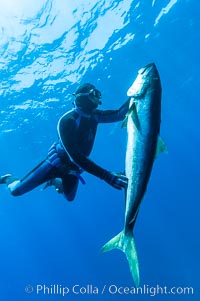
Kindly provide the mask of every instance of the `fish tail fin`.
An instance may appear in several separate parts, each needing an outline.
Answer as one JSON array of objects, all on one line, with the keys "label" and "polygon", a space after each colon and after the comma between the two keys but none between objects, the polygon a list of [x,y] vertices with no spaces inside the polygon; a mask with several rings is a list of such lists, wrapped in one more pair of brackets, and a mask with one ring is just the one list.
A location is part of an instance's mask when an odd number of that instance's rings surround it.
[{"label": "fish tail fin", "polygon": [[119,249],[123,252],[124,252],[128,261],[131,274],[137,288],[139,285],[140,280],[139,271],[139,265],[136,247],[132,231],[129,231],[127,234],[123,231],[109,241],[102,247],[101,252],[105,252],[110,251],[113,249]]}]

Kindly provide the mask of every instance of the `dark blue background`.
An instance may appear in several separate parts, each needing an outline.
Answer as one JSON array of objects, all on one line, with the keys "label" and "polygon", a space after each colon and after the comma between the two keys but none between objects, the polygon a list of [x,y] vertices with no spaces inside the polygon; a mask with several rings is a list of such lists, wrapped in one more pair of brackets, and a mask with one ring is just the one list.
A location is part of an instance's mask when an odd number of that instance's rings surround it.
[{"label": "dark blue background", "polygon": [[[199,255],[200,251],[199,228],[199,151],[200,139],[198,122],[199,118],[199,52],[199,5],[197,1],[177,1],[171,9],[162,16],[155,27],[155,21],[162,8],[166,8],[170,1],[155,1],[154,5],[148,1],[132,2],[128,11],[124,11],[124,24],[120,29],[113,32],[102,49],[87,50],[87,43],[91,42],[91,37],[100,40],[101,36],[92,35],[98,27],[98,20],[105,17],[105,27],[109,27],[123,15],[123,10],[118,10],[123,1],[110,1],[107,7],[103,0],[93,6],[90,14],[85,3],[82,14],[83,19],[76,19],[80,6],[73,12],[76,37],[70,49],[60,46],[71,31],[63,31],[52,43],[44,42],[33,43],[31,31],[20,37],[21,49],[12,53],[10,45],[17,45],[19,39],[8,36],[8,42],[1,45],[2,67],[0,71],[1,87],[0,107],[1,111],[0,156],[1,161],[0,170],[1,174],[9,172],[22,176],[44,158],[48,148],[57,138],[56,127],[59,117],[70,108],[72,100],[70,95],[80,82],[88,81],[94,83],[103,93],[103,109],[119,107],[126,100],[126,91],[135,77],[139,68],[152,61],[156,63],[161,77],[163,90],[161,135],[168,147],[168,155],[162,155],[156,160],[148,188],[135,229],[135,237],[140,263],[141,285],[177,287],[190,286],[194,288],[194,295],[157,295],[158,300],[199,300],[200,291],[199,278]],[[38,284],[56,284],[70,286],[77,284],[83,285],[91,284],[100,288],[104,285],[133,286],[125,256],[117,250],[103,255],[99,252],[104,243],[120,231],[123,227],[124,215],[124,197],[122,192],[116,191],[105,183],[89,174],[85,174],[86,185],[80,185],[76,201],[68,203],[51,189],[41,192],[39,188],[19,198],[13,198],[4,187],[0,187],[0,265],[1,269],[0,284],[0,300],[89,300],[149,300],[151,295],[93,295],[45,296],[34,293],[29,296],[23,291],[26,285],[31,284],[34,288]],[[91,159],[109,170],[123,170],[126,144],[126,131],[120,128],[122,124],[100,125]],[[55,14],[70,8],[60,2],[45,1],[33,19],[23,17],[22,23],[35,29],[38,21],[38,33],[42,35]],[[41,57],[45,58],[46,65],[38,65],[32,75],[35,81],[29,86],[14,77],[20,74],[25,75],[31,65]],[[51,64],[59,54],[66,60],[64,65],[60,64],[57,74],[51,73]],[[127,34],[136,34],[133,39],[123,45],[123,40]],[[110,11],[116,13],[116,18],[108,21],[105,15]],[[60,11],[54,11],[54,3],[60,4]],[[42,27],[39,21],[42,17],[46,20]],[[74,80],[69,79],[71,67]]]}]

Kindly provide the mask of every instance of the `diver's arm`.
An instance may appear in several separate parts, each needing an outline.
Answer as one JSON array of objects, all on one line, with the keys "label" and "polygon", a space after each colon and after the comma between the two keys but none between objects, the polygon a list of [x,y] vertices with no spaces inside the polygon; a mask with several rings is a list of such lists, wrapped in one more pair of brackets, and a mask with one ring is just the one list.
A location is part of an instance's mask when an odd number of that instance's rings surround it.
[{"label": "diver's arm", "polygon": [[76,125],[75,120],[71,119],[69,119],[61,118],[58,125],[58,130],[60,139],[65,149],[75,163],[77,164],[86,171],[91,174],[103,180],[115,188],[120,190],[127,187],[127,179],[124,175],[111,172],[108,171],[104,169],[99,166],[82,154],[79,150],[79,146],[75,143],[73,138],[74,136],[73,134],[76,129]]},{"label": "diver's arm", "polygon": [[104,111],[98,110],[95,112],[95,116],[99,124],[100,123],[110,123],[114,122],[121,121],[125,118],[126,113],[128,112],[130,99],[129,97],[128,100],[117,110],[106,110]]},{"label": "diver's arm", "polygon": [[80,148],[75,141],[74,136],[74,134],[76,130],[76,121],[72,119],[65,118],[65,116],[59,121],[58,128],[59,136],[62,143],[66,151],[74,162],[79,165],[82,169],[102,179],[104,177],[105,169],[102,168],[96,164],[91,160],[80,152],[79,150]]}]

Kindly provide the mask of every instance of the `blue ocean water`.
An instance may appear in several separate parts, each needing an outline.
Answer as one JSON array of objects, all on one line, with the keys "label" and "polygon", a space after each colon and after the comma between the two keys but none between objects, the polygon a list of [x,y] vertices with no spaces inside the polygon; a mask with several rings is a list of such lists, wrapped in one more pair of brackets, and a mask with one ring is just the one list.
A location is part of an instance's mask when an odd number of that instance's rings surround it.
[{"label": "blue ocean water", "polygon": [[[156,63],[161,77],[163,90],[161,135],[168,147],[168,154],[160,156],[156,161],[135,229],[135,237],[140,264],[141,287],[145,288],[141,294],[135,295],[119,291],[115,293],[113,289],[134,286],[124,255],[118,251],[101,254],[100,249],[105,243],[122,229],[124,218],[124,197],[122,192],[116,191],[100,180],[88,174],[84,175],[87,185],[80,185],[75,202],[69,203],[52,189],[42,191],[38,188],[27,194],[17,198],[11,197],[5,187],[0,187],[0,265],[1,269],[0,284],[0,300],[20,300],[147,300],[153,298],[153,290],[149,291],[151,287],[159,287],[158,294],[154,297],[158,300],[199,300],[200,293],[199,274],[200,265],[199,256],[200,250],[199,227],[199,152],[200,138],[198,124],[199,114],[198,89],[200,85],[198,56],[200,52],[199,41],[199,2],[194,0],[111,1],[78,0],[64,1],[58,0],[36,1],[15,0],[15,2],[0,0],[0,146],[0,174],[9,172],[21,177],[44,158],[50,145],[57,140],[56,124],[60,116],[72,107],[73,99],[71,95],[80,83],[88,81],[94,84],[103,92],[102,109],[117,109],[126,99],[126,91],[136,76],[137,70],[152,61]],[[91,157],[96,163],[109,170],[123,170],[126,144],[126,132],[119,123],[99,126],[97,137]],[[75,291],[62,296],[59,290],[55,292],[52,288],[75,287]],[[165,286],[169,289],[173,287],[179,288],[177,294],[165,294],[160,288]],[[193,294],[181,293],[184,287],[193,287]],[[37,284],[42,289],[37,293]],[[42,290],[45,285],[50,289]],[[29,294],[25,291],[27,285]],[[106,289],[102,295],[104,285]]]}]

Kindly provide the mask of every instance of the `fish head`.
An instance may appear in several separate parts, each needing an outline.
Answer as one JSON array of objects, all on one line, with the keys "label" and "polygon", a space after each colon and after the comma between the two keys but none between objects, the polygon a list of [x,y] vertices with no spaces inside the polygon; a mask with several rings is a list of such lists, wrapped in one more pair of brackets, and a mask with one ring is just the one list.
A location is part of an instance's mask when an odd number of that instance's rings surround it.
[{"label": "fish head", "polygon": [[159,76],[158,75],[157,69],[154,63],[151,63],[147,65],[139,70],[136,78],[127,92],[127,96],[137,98],[142,98],[145,94],[147,89],[151,83],[152,79],[153,79]]}]

